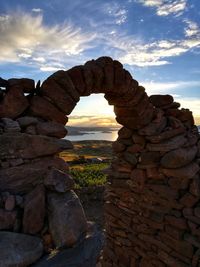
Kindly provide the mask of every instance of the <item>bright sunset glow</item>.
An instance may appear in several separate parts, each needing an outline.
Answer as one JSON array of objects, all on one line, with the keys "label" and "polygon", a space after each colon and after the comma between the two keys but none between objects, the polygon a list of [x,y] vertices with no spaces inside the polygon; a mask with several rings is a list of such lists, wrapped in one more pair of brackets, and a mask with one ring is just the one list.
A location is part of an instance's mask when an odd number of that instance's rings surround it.
[{"label": "bright sunset glow", "polygon": [[[8,0],[0,2],[0,77],[7,79],[13,77],[24,77],[43,80],[59,69],[67,69],[73,66],[82,64],[86,61],[104,55],[109,56],[122,62],[125,68],[130,71],[134,78],[144,85],[149,94],[172,94],[177,102],[180,102],[182,107],[191,108],[198,124],[200,123],[200,14],[200,0],[194,0],[165,0],[108,0],[90,0],[82,1],[78,0],[60,1],[51,0],[47,1]],[[70,125],[116,125],[112,109],[101,94],[82,98],[70,117]]]}]

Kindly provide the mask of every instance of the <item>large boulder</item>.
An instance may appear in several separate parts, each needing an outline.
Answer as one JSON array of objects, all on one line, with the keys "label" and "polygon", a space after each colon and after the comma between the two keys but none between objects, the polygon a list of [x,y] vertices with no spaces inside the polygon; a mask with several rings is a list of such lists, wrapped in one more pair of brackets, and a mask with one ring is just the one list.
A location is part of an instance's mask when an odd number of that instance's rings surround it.
[{"label": "large boulder", "polygon": [[50,158],[46,157],[48,158],[39,159],[39,161],[31,162],[31,163],[9,168],[1,169],[0,170],[0,187],[2,191],[7,191],[12,192],[17,194],[20,193],[27,193],[31,191],[35,186],[41,183],[43,183],[44,178],[47,176],[51,168],[57,168],[66,172],[68,168],[67,165],[62,159],[58,158]]},{"label": "large boulder", "polygon": [[41,256],[43,252],[43,246],[41,241],[38,237],[28,236],[30,235],[21,234],[10,232],[0,232],[0,267],[26,267],[38,260]]},{"label": "large boulder", "polygon": [[87,230],[87,224],[85,215],[82,207],[78,197],[73,191],[71,191],[64,193],[48,193],[48,208],[49,212],[48,216],[50,232],[56,247],[65,247],[63,246],[71,247],[79,241],[81,237],[83,237]]},{"label": "large boulder", "polygon": [[49,173],[48,176],[45,177],[44,181],[44,185],[50,190],[59,192],[63,193],[70,190],[74,188],[75,181],[74,183],[74,181],[70,175],[62,171],[56,169],[52,169]]},{"label": "large boulder", "polygon": [[55,80],[50,77],[46,80],[45,80],[40,89],[43,95],[46,96],[51,99],[51,100],[54,104],[56,106],[63,112],[66,114],[70,114],[71,112],[74,108],[76,104],[76,101],[74,101],[64,88],[61,87]]},{"label": "large boulder", "polygon": [[46,120],[60,122],[58,123],[66,124],[68,120],[68,119],[64,113],[62,112],[55,106],[49,101],[43,97],[37,96],[35,96],[31,99],[30,112],[33,116],[37,116],[42,118]]},{"label": "large boulder", "polygon": [[24,206],[23,225],[23,232],[29,234],[37,234],[42,228],[44,223],[45,211],[45,193],[44,186],[39,184],[36,188],[26,195],[25,200]]},{"label": "large boulder", "polygon": [[10,88],[8,92],[5,95],[1,103],[0,104],[0,117],[15,118],[21,114],[26,110],[29,105],[27,98],[24,95],[23,91],[20,87],[16,86]]},{"label": "large boulder", "polygon": [[166,168],[179,168],[184,166],[190,163],[195,157],[197,153],[197,147],[195,146],[187,148],[180,148],[169,152],[164,155],[161,160],[161,165]]},{"label": "large boulder", "polygon": [[18,86],[22,89],[24,93],[30,93],[34,91],[35,87],[35,81],[31,79],[27,78],[13,78],[8,80],[8,87],[13,86]]},{"label": "large boulder", "polygon": [[70,248],[56,251],[48,256],[46,256],[33,266],[34,267],[89,267],[96,267],[97,262],[104,244],[104,235],[99,231],[95,231],[90,235],[80,244],[74,248]]},{"label": "large boulder", "polygon": [[20,134],[15,134],[15,136],[8,134],[4,134],[0,136],[1,149],[0,150],[0,158],[19,158],[30,159],[39,157],[43,156],[52,155],[60,152],[67,149],[71,149],[73,147],[70,141],[66,140],[60,140],[56,138],[39,135],[31,135],[23,133],[18,133]]},{"label": "large boulder", "polygon": [[16,221],[17,214],[16,211],[7,211],[3,209],[0,209],[0,230],[13,230],[14,225]]},{"label": "large boulder", "polygon": [[56,122],[39,122],[36,127],[37,131],[38,134],[43,135],[50,136],[54,137],[61,138],[65,137],[67,133],[67,130],[64,125]]}]

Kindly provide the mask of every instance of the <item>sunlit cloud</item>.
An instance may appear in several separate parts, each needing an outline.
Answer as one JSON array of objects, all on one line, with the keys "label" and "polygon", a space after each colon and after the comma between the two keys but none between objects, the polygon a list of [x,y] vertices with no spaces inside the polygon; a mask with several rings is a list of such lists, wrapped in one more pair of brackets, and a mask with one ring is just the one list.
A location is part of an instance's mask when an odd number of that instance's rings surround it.
[{"label": "sunlit cloud", "polygon": [[[152,81],[150,82],[141,82],[141,85],[145,87],[146,90],[149,95],[154,94],[168,94],[175,90],[180,89],[191,87],[200,87],[200,81],[182,81],[170,82],[166,82],[160,83],[162,82],[156,82]],[[176,97],[180,97],[181,96],[176,94]]]},{"label": "sunlit cloud", "polygon": [[135,65],[140,67],[151,66],[159,66],[163,65],[170,64],[170,57],[179,56],[189,51],[193,48],[196,48],[200,46],[200,37],[192,38],[194,37],[176,40],[165,40],[165,39],[147,43],[143,40],[137,38],[137,36],[126,35],[120,34],[122,35],[116,33],[110,36],[109,35],[105,38],[112,49],[115,49],[114,53],[115,53],[117,58],[124,64]]},{"label": "sunlit cloud", "polygon": [[[65,22],[61,25],[45,26],[43,20],[43,15],[41,14],[34,15],[22,12],[16,12],[8,15],[0,16],[1,25],[0,26],[0,62],[19,62],[28,58],[28,63],[32,63],[32,61],[40,65],[41,62],[49,61],[49,65],[56,62],[61,62],[69,55],[73,56],[80,55],[83,51],[91,46],[91,42],[94,38],[96,34],[85,33],[79,28],[75,27],[70,23]],[[41,70],[45,70],[44,66],[41,66]]]},{"label": "sunlit cloud", "polygon": [[154,7],[158,16],[167,16],[173,14],[171,15],[179,16],[183,13],[186,8],[187,2],[187,0],[167,0],[169,1],[161,0],[140,0],[136,1],[148,7]]},{"label": "sunlit cloud", "polygon": [[116,127],[117,125],[117,123],[114,117],[108,117],[110,116],[105,117],[101,116],[70,116],[69,119],[69,121],[67,125],[71,126],[84,127]]}]

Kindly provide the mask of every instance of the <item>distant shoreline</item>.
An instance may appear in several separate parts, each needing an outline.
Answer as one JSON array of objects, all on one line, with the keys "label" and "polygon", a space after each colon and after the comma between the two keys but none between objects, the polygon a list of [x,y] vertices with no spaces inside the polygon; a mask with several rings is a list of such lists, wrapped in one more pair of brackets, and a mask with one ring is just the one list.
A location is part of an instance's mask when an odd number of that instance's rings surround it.
[{"label": "distant shoreline", "polygon": [[68,136],[78,136],[90,134],[96,134],[97,132],[102,133],[112,133],[114,131],[118,131],[119,129],[120,128],[106,127],[74,127],[68,126],[66,127],[68,131],[67,137]]}]

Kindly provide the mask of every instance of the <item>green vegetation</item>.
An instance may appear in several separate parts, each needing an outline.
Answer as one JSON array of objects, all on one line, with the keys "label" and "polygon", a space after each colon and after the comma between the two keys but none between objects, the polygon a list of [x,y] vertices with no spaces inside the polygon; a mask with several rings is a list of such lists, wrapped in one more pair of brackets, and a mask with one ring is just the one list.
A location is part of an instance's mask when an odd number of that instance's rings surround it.
[{"label": "green vegetation", "polygon": [[76,188],[87,187],[97,185],[104,185],[106,182],[106,175],[101,171],[109,166],[108,165],[107,163],[101,163],[99,164],[84,164],[74,165],[70,167],[70,173],[74,179],[76,184]]}]

